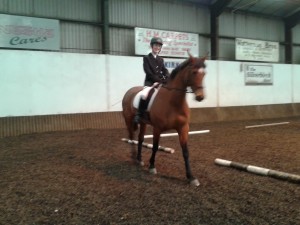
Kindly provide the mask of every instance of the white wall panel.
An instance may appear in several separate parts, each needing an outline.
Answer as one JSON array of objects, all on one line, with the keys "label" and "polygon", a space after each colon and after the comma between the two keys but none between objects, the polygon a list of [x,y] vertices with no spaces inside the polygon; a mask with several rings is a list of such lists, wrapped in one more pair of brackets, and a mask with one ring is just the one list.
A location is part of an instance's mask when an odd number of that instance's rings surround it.
[{"label": "white wall panel", "polygon": [[106,62],[109,69],[108,71],[108,96],[109,94],[108,103],[108,107],[109,111],[121,111],[122,109],[121,101],[124,95],[129,88],[136,86],[142,86],[144,82],[145,75],[143,69],[143,57],[135,57],[115,56],[111,56],[107,55]]},{"label": "white wall panel", "polygon": [[102,55],[73,54],[67,53],[37,52],[27,51],[0,51],[1,68],[0,83],[0,105],[5,106],[0,108],[0,116],[18,116],[41,115],[56,114],[75,113],[107,111],[107,96],[105,62]]},{"label": "white wall panel", "polygon": [[299,103],[300,101],[300,83],[300,66],[298,65],[292,65],[291,72],[292,70],[292,80],[291,78],[292,86],[292,102],[296,102]]},{"label": "white wall panel", "polygon": [[[60,53],[32,51],[4,50],[0,52],[1,71],[0,76],[0,105],[6,107],[0,107],[0,117],[15,116],[47,115],[52,114],[79,113],[114,111],[121,111],[121,100],[127,90],[133,86],[142,85],[144,80],[144,72],[142,68],[142,57],[137,57],[85,54]],[[300,103],[300,65],[273,64],[273,85],[246,86],[244,82],[243,63],[239,62],[217,61],[207,61],[207,74],[204,81],[206,99],[200,103],[194,101],[192,93],[187,96],[190,107],[194,108],[201,107],[215,107],[261,105]]]},{"label": "white wall panel", "polygon": [[[221,107],[232,106],[262,105],[271,104],[279,104],[290,103],[292,102],[291,95],[292,90],[291,81],[291,65],[273,64],[273,85],[245,85],[244,78],[243,63],[237,62],[225,62],[219,61],[219,95],[218,97]],[[259,63],[253,63],[256,64],[261,64]]]}]

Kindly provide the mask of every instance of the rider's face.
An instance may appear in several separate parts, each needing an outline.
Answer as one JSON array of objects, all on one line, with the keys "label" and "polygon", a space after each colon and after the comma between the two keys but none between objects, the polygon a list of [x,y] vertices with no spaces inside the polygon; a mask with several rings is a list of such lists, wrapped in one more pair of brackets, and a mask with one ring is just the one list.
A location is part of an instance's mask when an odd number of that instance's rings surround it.
[{"label": "rider's face", "polygon": [[162,47],[162,45],[158,44],[154,43],[156,44],[153,44],[152,48],[152,52],[155,54],[158,54],[160,51]]}]

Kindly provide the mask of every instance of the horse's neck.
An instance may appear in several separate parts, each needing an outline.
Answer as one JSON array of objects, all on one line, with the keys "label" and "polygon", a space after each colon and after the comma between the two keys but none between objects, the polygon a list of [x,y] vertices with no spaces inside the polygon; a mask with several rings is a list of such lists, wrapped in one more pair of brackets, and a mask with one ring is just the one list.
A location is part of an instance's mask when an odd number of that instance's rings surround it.
[{"label": "horse's neck", "polygon": [[175,79],[168,82],[166,86],[167,86],[167,90],[165,94],[171,103],[178,105],[177,104],[181,105],[182,103],[186,101],[186,87],[181,79],[177,78],[175,78]]}]

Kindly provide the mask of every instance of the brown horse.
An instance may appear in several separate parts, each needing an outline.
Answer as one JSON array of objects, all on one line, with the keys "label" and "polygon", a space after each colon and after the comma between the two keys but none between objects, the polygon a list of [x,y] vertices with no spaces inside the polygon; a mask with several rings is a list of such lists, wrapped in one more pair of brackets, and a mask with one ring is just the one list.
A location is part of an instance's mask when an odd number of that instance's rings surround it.
[{"label": "brown horse", "polygon": [[[137,161],[140,165],[144,165],[142,158],[141,151],[147,124],[153,126],[153,146],[149,169],[151,173],[156,174],[155,163],[155,158],[159,143],[161,133],[168,130],[175,129],[178,133],[184,159],[187,178],[192,185],[199,186],[199,181],[193,177],[190,167],[188,146],[187,146],[189,127],[190,111],[186,99],[187,87],[190,87],[195,96],[196,101],[202,101],[204,98],[204,93],[202,83],[205,73],[205,57],[201,58],[197,58],[190,55],[190,57],[173,70],[166,84],[162,85],[159,89],[157,94],[149,111],[149,120],[143,120],[140,124],[140,131],[138,137],[138,151],[136,157]],[[138,126],[133,123],[133,120],[136,110],[133,106],[133,100],[136,94],[144,88],[141,86],[131,88],[127,91],[122,100],[123,114],[127,128],[130,140],[134,140],[134,132],[137,130]],[[135,152],[133,148],[133,157],[135,157]]]}]

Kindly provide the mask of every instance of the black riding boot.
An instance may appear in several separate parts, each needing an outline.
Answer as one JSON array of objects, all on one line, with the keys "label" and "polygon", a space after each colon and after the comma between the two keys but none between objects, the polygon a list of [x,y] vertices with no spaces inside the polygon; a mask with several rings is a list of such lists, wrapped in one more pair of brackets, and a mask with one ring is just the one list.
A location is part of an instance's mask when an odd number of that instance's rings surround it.
[{"label": "black riding boot", "polygon": [[139,104],[138,110],[134,118],[134,123],[137,124],[139,123],[142,117],[146,110],[147,106],[147,101],[141,98]]}]

